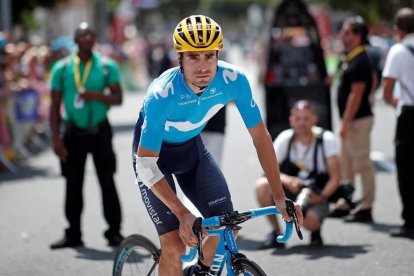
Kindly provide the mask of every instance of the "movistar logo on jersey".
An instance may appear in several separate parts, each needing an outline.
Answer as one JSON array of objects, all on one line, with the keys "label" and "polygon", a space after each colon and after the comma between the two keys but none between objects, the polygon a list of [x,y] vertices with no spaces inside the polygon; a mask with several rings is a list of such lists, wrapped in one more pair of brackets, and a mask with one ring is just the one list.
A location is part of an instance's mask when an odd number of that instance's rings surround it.
[{"label": "movistar logo on jersey", "polygon": [[185,132],[193,130],[198,128],[205,124],[210,119],[225,105],[223,104],[217,104],[210,108],[206,113],[206,114],[199,122],[193,123],[189,121],[182,122],[166,121],[165,126],[165,131],[170,131],[170,127],[172,127],[178,130],[178,131]]},{"label": "movistar logo on jersey", "polygon": [[169,94],[173,95],[174,93],[174,87],[171,81],[170,84],[169,82],[165,88],[164,88],[158,85],[153,88],[154,93],[154,97],[158,100],[159,96],[163,98],[167,98]]},{"label": "movistar logo on jersey", "polygon": [[231,71],[227,69],[225,69],[222,74],[223,76],[223,78],[226,84],[229,84],[229,80],[233,81],[233,82],[237,80],[237,72],[238,74],[237,70]]}]

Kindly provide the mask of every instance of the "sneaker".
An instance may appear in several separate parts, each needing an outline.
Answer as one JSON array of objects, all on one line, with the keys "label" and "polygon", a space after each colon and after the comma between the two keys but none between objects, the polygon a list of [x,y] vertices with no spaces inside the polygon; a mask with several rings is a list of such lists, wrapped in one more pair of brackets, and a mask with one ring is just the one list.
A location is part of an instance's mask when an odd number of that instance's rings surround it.
[{"label": "sneaker", "polygon": [[71,247],[75,247],[82,246],[84,245],[82,240],[79,237],[78,239],[70,238],[69,236],[65,235],[62,239],[50,245],[51,250]]},{"label": "sneaker", "polygon": [[400,237],[414,239],[414,228],[408,228],[404,226],[401,226],[401,227],[394,229],[390,231],[390,236],[393,237]]},{"label": "sneaker", "polygon": [[269,249],[274,248],[281,249],[285,248],[285,244],[283,243],[278,243],[276,239],[279,234],[279,233],[272,231],[273,232],[269,233],[266,239],[258,248],[260,250],[265,249]]},{"label": "sneaker", "polygon": [[329,215],[329,217],[336,218],[341,218],[346,216],[350,214],[350,209],[334,209]]},{"label": "sneaker", "polygon": [[108,231],[105,232],[104,235],[108,242],[108,246],[112,246],[114,247],[119,246],[124,239],[124,238],[119,232],[115,233],[112,232],[108,230]]},{"label": "sneaker", "polygon": [[318,231],[313,231],[311,232],[310,245],[313,246],[322,246],[323,244],[323,240],[321,236],[320,230],[316,230]]},{"label": "sneaker", "polygon": [[344,221],[347,222],[354,222],[367,223],[371,223],[373,222],[372,213],[371,209],[359,209],[359,210],[345,217]]}]

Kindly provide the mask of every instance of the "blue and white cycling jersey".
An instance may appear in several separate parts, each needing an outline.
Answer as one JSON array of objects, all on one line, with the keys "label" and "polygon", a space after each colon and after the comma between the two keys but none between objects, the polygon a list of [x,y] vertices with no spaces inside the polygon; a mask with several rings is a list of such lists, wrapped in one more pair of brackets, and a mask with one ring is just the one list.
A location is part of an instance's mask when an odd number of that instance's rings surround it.
[{"label": "blue and white cycling jersey", "polygon": [[184,77],[179,67],[172,68],[166,71],[149,86],[141,112],[144,119],[140,140],[140,146],[153,151],[160,151],[162,142],[173,143],[177,143],[184,142],[194,137],[200,133],[210,118],[212,118],[221,108],[233,100],[238,109],[247,128],[255,127],[261,120],[261,115],[258,107],[252,97],[251,89],[248,81],[246,77],[238,68],[231,64],[222,61],[218,61],[218,71],[208,86],[201,95],[196,95],[185,82]]}]

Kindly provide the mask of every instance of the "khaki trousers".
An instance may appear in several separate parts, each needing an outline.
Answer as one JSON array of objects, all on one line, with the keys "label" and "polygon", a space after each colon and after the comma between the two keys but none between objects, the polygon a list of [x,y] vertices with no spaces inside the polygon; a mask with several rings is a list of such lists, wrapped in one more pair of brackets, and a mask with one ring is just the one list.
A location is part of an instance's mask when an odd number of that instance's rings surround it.
[{"label": "khaki trousers", "polygon": [[356,175],[360,175],[362,182],[362,195],[361,208],[372,208],[375,195],[375,173],[373,164],[370,158],[371,143],[370,142],[370,136],[373,125],[373,116],[372,116],[354,120],[351,124],[347,137],[342,139],[341,150],[341,176],[342,180],[349,181],[354,184]]}]

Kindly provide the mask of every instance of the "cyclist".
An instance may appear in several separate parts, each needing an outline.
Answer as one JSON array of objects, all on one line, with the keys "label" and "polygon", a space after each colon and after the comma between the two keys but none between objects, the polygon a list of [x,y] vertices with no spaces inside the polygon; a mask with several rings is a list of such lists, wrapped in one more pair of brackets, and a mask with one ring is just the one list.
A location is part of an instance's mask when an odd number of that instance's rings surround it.
[{"label": "cyclist", "polygon": [[[276,206],[285,220],[291,220],[286,212],[285,197],[281,184],[277,161],[270,136],[262,120],[258,106],[253,99],[249,83],[245,75],[235,66],[219,60],[219,52],[223,47],[223,36],[221,28],[213,19],[202,15],[192,15],[180,21],[174,31],[173,38],[179,65],[166,71],[150,84],[135,127],[133,147],[133,162],[139,188],[145,206],[155,226],[159,236],[162,254],[160,260],[159,275],[182,275],[182,265],[180,258],[185,251],[185,246],[196,247],[198,240],[192,229],[196,217],[188,210],[178,198],[172,175],[174,175],[183,192],[192,202],[204,217],[214,216],[233,210],[231,198],[227,184],[221,171],[211,155],[205,147],[199,134],[210,118],[231,101],[235,103],[252,138],[262,167],[268,178]],[[218,240],[208,236],[204,243],[205,258],[203,262],[199,261],[196,266],[196,274],[203,275],[209,268]],[[295,204],[300,226],[304,221],[299,205]]]}]

